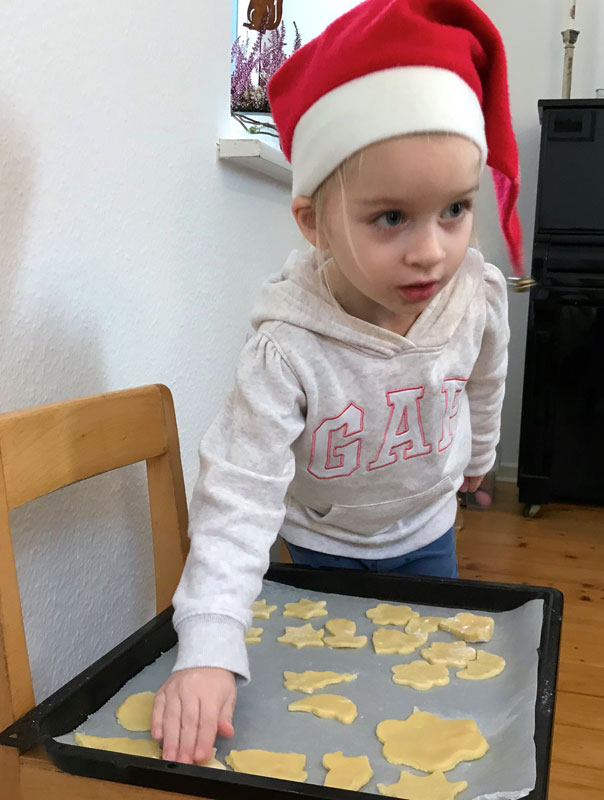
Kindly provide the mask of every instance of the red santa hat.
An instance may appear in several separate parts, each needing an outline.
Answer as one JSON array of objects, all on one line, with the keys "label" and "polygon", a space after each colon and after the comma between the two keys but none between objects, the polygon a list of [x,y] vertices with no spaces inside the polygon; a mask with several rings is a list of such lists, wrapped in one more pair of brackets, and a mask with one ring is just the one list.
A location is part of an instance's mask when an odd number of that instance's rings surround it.
[{"label": "red santa hat", "polygon": [[309,196],[344,159],[372,143],[399,135],[426,132],[447,132],[463,135],[475,142],[482,152],[482,163],[492,168],[501,225],[515,274],[523,274],[522,233],[516,206],[520,186],[518,152],[511,121],[505,52],[500,34],[489,18],[470,0],[366,0],[328,26],[322,34],[294,53],[274,75],[269,85],[269,100],[284,154],[293,165],[293,194]]}]

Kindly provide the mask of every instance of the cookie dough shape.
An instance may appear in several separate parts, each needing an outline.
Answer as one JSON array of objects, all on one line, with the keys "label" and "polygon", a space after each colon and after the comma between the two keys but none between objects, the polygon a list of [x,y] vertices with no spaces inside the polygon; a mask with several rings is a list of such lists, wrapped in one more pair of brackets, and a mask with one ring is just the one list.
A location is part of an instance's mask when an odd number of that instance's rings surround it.
[{"label": "cookie dough shape", "polygon": [[411,618],[419,617],[418,612],[413,611],[409,606],[403,605],[393,605],[382,603],[366,611],[366,616],[378,625],[406,625]]},{"label": "cookie dough shape", "polygon": [[152,739],[136,739],[125,737],[103,737],[91,736],[76,732],[74,735],[75,744],[84,747],[128,754],[137,755],[150,758],[161,759],[161,749],[159,743]]},{"label": "cookie dough shape", "polygon": [[329,719],[335,719],[345,724],[351,724],[356,718],[358,714],[357,707],[350,699],[343,696],[331,694],[323,694],[297,700],[289,704],[288,711],[302,711],[312,713],[319,717]]},{"label": "cookie dough shape", "polygon": [[468,785],[466,781],[448,782],[442,771],[435,772],[426,777],[416,776],[403,770],[397,784],[387,785],[378,783],[377,787],[380,793],[387,796],[407,800],[453,800],[457,794],[466,789]]},{"label": "cookie dough shape", "polygon": [[267,777],[300,782],[305,782],[309,774],[305,771],[306,759],[305,754],[291,753],[281,753],[257,749],[239,750],[232,750],[224,760],[234,771]]},{"label": "cookie dough shape", "polygon": [[357,791],[367,784],[374,774],[367,756],[351,757],[346,757],[339,751],[323,755],[322,764],[328,771],[323,785],[331,787]]},{"label": "cookie dough shape", "polygon": [[474,648],[470,647],[463,641],[458,640],[453,642],[434,642],[427,648],[422,649],[420,652],[421,656],[432,664],[436,664],[461,668],[466,666],[468,662],[473,661],[476,657],[477,652]]},{"label": "cookie dough shape", "polygon": [[262,634],[264,629],[260,627],[250,627],[246,633],[244,640],[246,644],[260,643]]},{"label": "cookie dough shape", "polygon": [[374,633],[372,638],[373,644],[376,654],[409,654],[413,652],[427,641],[427,634],[411,634],[394,629],[380,628]]},{"label": "cookie dough shape", "polygon": [[290,644],[298,649],[313,646],[323,647],[324,628],[317,630],[309,623],[303,626],[286,626],[285,634],[277,638],[277,641],[286,644]]},{"label": "cookie dough shape", "polygon": [[439,628],[439,624],[443,617],[427,616],[426,617],[418,616],[410,619],[405,628],[405,632],[412,634],[428,634],[436,632]]},{"label": "cookie dough shape", "polygon": [[253,618],[258,619],[269,619],[272,613],[277,609],[277,605],[267,605],[266,599],[261,599],[263,600],[256,601],[252,604],[251,609],[253,613]]},{"label": "cookie dough shape", "polygon": [[456,677],[467,680],[484,680],[495,677],[503,671],[506,663],[504,658],[486,651],[478,650],[476,660],[470,661],[464,669],[456,673]]},{"label": "cookie dough shape", "polygon": [[326,616],[328,612],[325,607],[327,601],[313,601],[303,598],[296,603],[291,602],[285,604],[284,609],[283,616],[288,617],[295,617],[306,620],[312,618]]},{"label": "cookie dough shape", "polygon": [[325,624],[325,628],[332,635],[324,637],[324,643],[328,646],[334,648],[339,648],[358,649],[364,647],[367,643],[367,636],[356,636],[356,624],[351,620],[338,618],[329,620]]},{"label": "cookie dough shape", "polygon": [[135,732],[150,731],[151,727],[151,717],[155,694],[154,692],[147,691],[130,695],[118,708],[115,713],[117,721],[124,729]]},{"label": "cookie dough shape", "polygon": [[328,685],[351,681],[356,679],[358,675],[351,673],[339,673],[331,671],[314,671],[310,670],[299,673],[288,671],[284,671],[284,685],[286,689],[294,690],[303,692],[307,694],[312,694],[315,690],[323,688]]},{"label": "cookie dough shape", "polygon": [[383,754],[387,761],[394,764],[403,764],[425,772],[446,771],[453,768],[460,762],[474,760],[482,757],[489,749],[488,743],[473,720],[467,719],[446,720],[433,714],[416,710],[405,720],[385,720],[379,723],[376,729],[377,738],[383,743]]},{"label": "cookie dough shape", "polygon": [[448,631],[459,638],[469,642],[486,642],[490,640],[493,634],[494,628],[494,618],[486,616],[478,616],[470,612],[462,612],[450,618],[445,618],[440,621],[439,626],[442,630]]},{"label": "cookie dough shape", "polygon": [[209,768],[214,768],[224,770],[226,770],[226,766],[216,759],[216,748],[212,748],[212,753],[210,757],[207,761],[203,762],[196,762],[198,766],[201,766]]},{"label": "cookie dough shape", "polygon": [[427,690],[437,686],[444,686],[448,685],[450,681],[448,667],[441,665],[433,665],[421,660],[417,660],[409,663],[392,667],[393,677],[394,683],[407,686],[419,690]]}]

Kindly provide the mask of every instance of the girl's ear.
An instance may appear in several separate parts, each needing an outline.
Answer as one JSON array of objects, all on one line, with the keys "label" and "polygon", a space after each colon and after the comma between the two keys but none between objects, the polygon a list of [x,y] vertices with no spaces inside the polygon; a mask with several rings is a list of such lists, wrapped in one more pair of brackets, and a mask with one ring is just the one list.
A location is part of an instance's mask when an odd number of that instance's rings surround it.
[{"label": "girl's ear", "polygon": [[291,208],[293,215],[300,230],[304,237],[314,246],[318,246],[318,237],[316,213],[311,198],[302,196],[296,196],[293,200]]}]

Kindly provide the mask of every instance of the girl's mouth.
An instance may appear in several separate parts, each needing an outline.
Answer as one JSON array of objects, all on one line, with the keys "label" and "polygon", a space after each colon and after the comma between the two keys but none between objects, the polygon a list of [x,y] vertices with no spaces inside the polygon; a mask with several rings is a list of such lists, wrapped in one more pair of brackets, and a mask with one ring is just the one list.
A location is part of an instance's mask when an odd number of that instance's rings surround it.
[{"label": "girl's mouth", "polygon": [[438,285],[436,281],[426,283],[421,283],[398,287],[399,290],[408,301],[413,302],[417,302],[424,301],[431,298],[436,292]]}]

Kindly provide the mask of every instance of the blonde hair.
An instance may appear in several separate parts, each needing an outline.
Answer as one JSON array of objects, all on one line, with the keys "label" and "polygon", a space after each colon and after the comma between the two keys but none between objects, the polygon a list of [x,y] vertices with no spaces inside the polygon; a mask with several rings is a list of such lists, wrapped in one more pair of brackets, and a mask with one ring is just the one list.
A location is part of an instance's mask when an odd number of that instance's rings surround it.
[{"label": "blonde hair", "polygon": [[317,235],[317,245],[316,249],[318,269],[327,290],[333,302],[337,304],[336,300],[327,276],[327,268],[332,258],[329,249],[321,247],[321,241],[326,242],[327,220],[327,207],[330,195],[335,188],[339,188],[342,202],[345,230],[348,244],[360,270],[363,272],[363,267],[357,256],[350,230],[350,222],[347,207],[345,186],[356,162],[362,163],[363,150],[348,157],[322,182],[312,195],[311,200],[314,212]]},{"label": "blonde hair", "polygon": [[[331,296],[333,296],[325,274],[326,267],[331,259],[329,249],[320,247],[320,241],[326,242],[327,220],[327,208],[330,195],[335,188],[339,188],[342,205],[345,231],[350,249],[360,270],[364,271],[356,253],[353,240],[350,231],[350,220],[347,209],[346,185],[355,169],[360,173],[362,166],[364,149],[353,154],[339,164],[337,168],[325,178],[312,195],[311,200],[315,216],[317,235],[317,262]],[[404,137],[419,135],[428,137],[435,136],[448,138],[453,135],[446,132],[422,132],[418,134],[403,134]],[[474,219],[469,246],[480,249]]]}]

